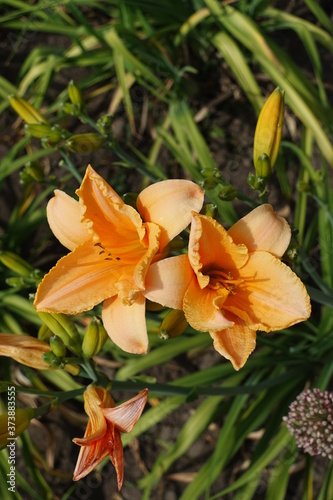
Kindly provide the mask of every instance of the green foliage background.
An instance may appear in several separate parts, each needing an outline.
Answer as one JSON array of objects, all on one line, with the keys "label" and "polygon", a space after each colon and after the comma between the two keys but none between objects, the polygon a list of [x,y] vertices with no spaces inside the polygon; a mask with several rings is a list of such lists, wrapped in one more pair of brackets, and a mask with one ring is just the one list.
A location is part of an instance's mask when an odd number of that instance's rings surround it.
[{"label": "green foliage background", "polygon": [[[123,353],[108,340],[102,354],[120,364],[113,381],[114,390],[137,390],[147,386],[155,403],[145,412],[130,435],[123,436],[124,445],[143,434],[187,402],[196,401],[193,412],[173,442],[161,442],[156,464],[133,487],[146,499],[153,498],[161,481],[215,421],[221,426],[213,452],[196,465],[193,480],[182,488],[181,499],[213,498],[253,499],[264,483],[266,500],[286,499],[293,480],[292,470],[302,470],[302,498],[324,500],[333,497],[332,463],[325,462],[322,483],[318,486],[314,472],[316,460],[302,454],[281,422],[291,402],[306,387],[331,388],[333,340],[333,200],[330,182],[333,163],[332,127],[333,121],[331,71],[333,36],[329,2],[303,1],[296,8],[292,2],[249,1],[221,2],[214,0],[100,0],[36,1],[5,0],[1,13],[2,46],[6,57],[0,78],[0,111],[4,125],[3,139],[9,138],[0,165],[1,213],[0,243],[2,252],[12,251],[26,260],[28,272],[18,272],[18,267],[0,263],[0,331],[18,334],[27,333],[36,336],[42,324],[27,296],[34,291],[42,274],[53,265],[63,250],[50,245],[44,205],[56,187],[74,193],[90,160],[96,170],[102,169],[113,188],[123,195],[127,189],[137,192],[151,181],[180,176],[192,179],[204,186],[208,202],[217,206],[220,220],[228,227],[237,220],[239,211],[248,211],[262,201],[256,191],[248,190],[245,170],[241,185],[225,175],[223,163],[217,162],[211,150],[211,138],[225,139],[225,128],[210,124],[210,117],[218,109],[236,109],[244,123],[255,119],[270,91],[277,85],[284,89],[288,111],[284,139],[272,183],[279,200],[290,209],[292,221],[299,234],[288,259],[307,286],[313,305],[313,315],[307,322],[273,335],[258,335],[259,347],[239,373],[222,361],[163,385],[154,374],[177,356],[202,353],[212,345],[209,335],[188,330],[180,337],[165,342],[157,336],[165,312],[147,314],[151,349],[144,358]],[[52,487],[44,478],[45,458],[37,456],[36,448],[26,430],[19,439],[30,481],[18,475],[18,489],[34,498],[54,498]],[[75,378],[63,370],[52,373],[39,373],[21,368],[33,391],[44,399],[49,389],[68,392],[79,387]],[[10,95],[20,96],[38,109],[52,126],[45,136],[19,122],[8,104]],[[221,490],[217,481],[224,471],[230,471],[243,449],[250,450],[247,468]],[[9,494],[5,482],[7,462],[5,449],[0,452],[0,498],[25,498],[23,493]],[[70,79],[81,89],[85,105],[78,105],[69,99]],[[2,363],[3,392],[12,380],[11,362]],[[79,151],[75,137],[79,133],[97,133],[93,141],[81,139]],[[7,196],[20,173],[21,185],[15,198]],[[260,436],[250,448],[246,445],[249,434],[261,430]],[[81,318],[72,319],[81,335],[85,334]],[[303,49],[301,62],[292,44]],[[68,498],[73,487],[66,492],[64,486],[62,499]],[[115,134],[116,118],[123,127]],[[229,89],[220,85],[219,79],[225,78]]]}]

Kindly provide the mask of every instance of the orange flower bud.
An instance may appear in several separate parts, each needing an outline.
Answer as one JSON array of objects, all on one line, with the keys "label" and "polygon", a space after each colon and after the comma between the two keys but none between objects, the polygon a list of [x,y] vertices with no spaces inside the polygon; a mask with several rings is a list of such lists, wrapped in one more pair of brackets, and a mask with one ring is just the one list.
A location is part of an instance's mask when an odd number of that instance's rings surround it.
[{"label": "orange flower bud", "polygon": [[[260,176],[260,175],[257,169],[261,171],[262,167],[259,157],[264,154],[269,158],[271,169],[274,166],[278,153],[280,145],[283,125],[284,111],[284,93],[278,86],[270,96],[263,107],[259,116],[254,138],[253,160],[257,175]],[[270,171],[268,176],[266,171],[266,178],[270,176]]]}]

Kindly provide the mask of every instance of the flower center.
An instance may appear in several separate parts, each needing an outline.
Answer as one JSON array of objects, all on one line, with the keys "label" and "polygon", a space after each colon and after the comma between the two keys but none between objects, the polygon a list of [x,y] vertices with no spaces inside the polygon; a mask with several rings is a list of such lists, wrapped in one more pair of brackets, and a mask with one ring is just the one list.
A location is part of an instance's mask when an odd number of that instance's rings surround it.
[{"label": "flower center", "polygon": [[208,287],[216,291],[222,295],[235,294],[236,292],[234,291],[238,285],[244,281],[243,279],[233,279],[233,278],[230,272],[226,272],[218,270],[214,270],[207,273],[209,275],[210,279]]},{"label": "flower center", "polygon": [[95,247],[99,247],[101,249],[99,253],[99,255],[101,255],[104,260],[108,260],[113,261],[111,260],[119,261],[122,259],[118,256],[114,257],[100,242],[94,244]]}]

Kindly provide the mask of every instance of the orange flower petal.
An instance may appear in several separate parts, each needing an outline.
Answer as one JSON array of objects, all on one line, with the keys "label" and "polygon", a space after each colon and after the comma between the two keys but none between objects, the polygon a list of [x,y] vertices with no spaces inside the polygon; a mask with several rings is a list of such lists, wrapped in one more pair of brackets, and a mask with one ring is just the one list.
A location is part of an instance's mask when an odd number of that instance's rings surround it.
[{"label": "orange flower petal", "polygon": [[59,260],[55,267],[46,275],[37,290],[36,298],[34,303],[37,310],[51,312],[60,312],[70,314],[75,314],[92,308],[107,298],[117,294],[119,290],[116,286],[117,282],[124,280],[130,281],[131,288],[135,288],[133,277],[134,266],[126,266],[116,259],[110,260],[104,260],[104,254],[100,256],[101,250],[99,246],[93,246],[92,242],[87,242]]},{"label": "orange flower petal", "polygon": [[109,453],[108,434],[106,434],[104,438],[97,441],[91,446],[82,446],[80,450],[75,469],[73,475],[73,480],[77,481],[81,479],[90,473],[96,467],[107,457]]},{"label": "orange flower petal", "polygon": [[124,473],[123,452],[123,448],[120,433],[116,428],[112,428],[113,434],[113,446],[109,448],[110,458],[114,467],[115,467],[117,478],[118,489],[120,492],[123,482]]},{"label": "orange flower petal", "polygon": [[291,236],[291,230],[287,221],[275,213],[271,205],[265,204],[258,207],[241,219],[228,230],[228,234],[232,237],[235,243],[241,243],[245,244],[250,252],[256,251],[256,250],[269,252],[280,258],[285,252],[289,244]]},{"label": "orange flower petal", "polygon": [[208,285],[210,279],[206,272],[218,269],[228,272],[243,266],[248,258],[248,252],[246,246],[241,244],[235,244],[224,228],[220,224],[210,217],[205,216],[193,213],[188,253],[191,265],[197,276],[201,289]]},{"label": "orange flower petal", "polygon": [[181,256],[172,257],[156,262],[150,266],[146,276],[144,296],[150,300],[166,307],[170,307],[176,309],[182,309],[183,298],[193,276],[193,272],[188,259],[187,255],[179,255]]},{"label": "orange flower petal", "polygon": [[87,224],[82,222],[83,208],[78,201],[75,200],[64,192],[59,190],[54,191],[55,196],[50,200],[47,206],[47,214],[48,222],[53,233],[60,242],[63,245],[70,250],[74,250],[78,246],[82,244],[91,238]]},{"label": "orange flower petal", "polygon": [[105,418],[111,423],[116,426],[118,430],[124,433],[128,433],[131,432],[134,426],[139,419],[142,413],[146,403],[148,395],[148,389],[145,389],[138,394],[138,395],[134,397],[122,404],[116,407],[112,408],[106,408],[102,410]]},{"label": "orange flower petal", "polygon": [[149,186],[140,193],[137,199],[137,207],[143,219],[147,222],[152,222],[158,224],[162,229],[160,240],[160,251],[191,222],[191,211],[200,211],[202,207],[204,198],[204,192],[198,185],[190,181],[184,180],[165,180]]},{"label": "orange flower petal", "polygon": [[114,297],[105,301],[103,305],[102,316],[104,326],[113,342],[122,349],[127,352],[138,354],[146,353],[148,348],[148,340],[145,317],[145,297],[140,293],[134,302],[130,305],[125,304],[120,298]]},{"label": "orange flower petal", "polygon": [[310,316],[311,310],[310,300],[305,287],[301,281],[291,269],[268,252],[255,252],[250,254],[248,262],[239,271],[237,278],[245,280],[234,289],[234,294],[230,294],[223,305],[224,309],[243,319],[248,326],[256,330],[270,331],[288,327],[294,324],[305,320]]},{"label": "orange flower petal", "polygon": [[111,396],[107,390],[101,387],[95,386],[90,384],[84,392],[84,405],[85,411],[89,418],[87,429],[85,434],[85,438],[95,436],[98,432],[99,436],[102,436],[106,433],[107,427],[102,410],[103,408],[115,406],[114,402]]},{"label": "orange flower petal", "polygon": [[243,367],[252,351],[255,349],[256,343],[256,331],[249,328],[242,322],[244,324],[236,324],[231,328],[226,329],[219,332],[209,333],[214,341],[214,349],[218,352],[232,363],[235,370],[238,370]]},{"label": "orange flower petal", "polygon": [[202,291],[195,276],[192,280],[184,297],[183,308],[187,322],[195,329],[204,332],[218,331],[224,328],[232,327],[234,323],[226,318],[221,311],[219,296],[216,291],[206,287]]},{"label": "orange flower petal", "polygon": [[136,248],[138,244],[145,236],[145,229],[142,225],[142,221],[137,211],[130,206],[125,204],[115,191],[88,165],[84,179],[77,193],[84,207],[84,217],[90,221],[90,225],[100,241],[112,251],[112,249],[120,249],[126,254],[130,253],[132,247]]},{"label": "orange flower petal", "polygon": [[161,230],[156,224],[150,223],[145,223],[144,225],[146,228],[146,236],[144,242],[147,247],[145,252],[140,260],[136,266],[134,271],[133,278],[137,286],[142,290],[145,288],[145,282],[146,274],[153,259],[155,255],[159,248],[159,239]]},{"label": "orange flower petal", "polygon": [[89,418],[84,438],[74,438],[73,440],[77,445],[81,446],[81,448],[75,469],[73,479],[78,480],[84,477],[92,471],[110,452],[110,446],[109,442],[112,437],[112,426],[108,425],[103,415],[102,408],[109,406],[114,407],[113,400],[108,391],[103,388],[92,385],[89,385],[84,393],[84,408]]}]

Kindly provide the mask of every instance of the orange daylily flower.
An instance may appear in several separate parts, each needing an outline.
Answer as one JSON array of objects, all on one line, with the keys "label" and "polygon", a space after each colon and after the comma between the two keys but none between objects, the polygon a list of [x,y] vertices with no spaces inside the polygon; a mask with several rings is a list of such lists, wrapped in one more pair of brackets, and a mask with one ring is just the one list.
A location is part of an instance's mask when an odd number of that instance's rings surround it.
[{"label": "orange daylily flower", "polygon": [[82,447],[81,448],[72,479],[76,481],[84,477],[88,474],[105,458],[109,455],[112,463],[115,468],[117,476],[118,489],[121,489],[123,481],[123,449],[120,434],[121,432],[128,433],[131,431],[141,415],[147,400],[149,390],[145,389],[136,396],[128,401],[116,407],[113,400],[108,391],[103,388],[92,385],[89,385],[84,393],[84,408],[89,418],[85,434],[83,438],[74,438],[73,442]]},{"label": "orange daylily flower", "polygon": [[145,289],[145,277],[151,262],[161,257],[161,253],[168,243],[190,223],[192,210],[199,211],[203,203],[203,192],[199,186],[188,180],[168,180],[159,182],[148,187],[141,192],[137,200],[137,211],[125,203],[111,187],[89,166],[81,186],[77,191],[79,202],[57,189],[47,208],[48,221],[54,234],[71,252],[60,260],[39,285],[35,301],[37,311],[57,312],[75,314],[91,309],[104,300],[102,315],[104,325],[111,339],[125,351],[139,354],[147,351],[148,343],[145,319],[145,299],[141,292]]},{"label": "orange daylily flower", "polygon": [[41,370],[48,370],[53,369],[50,365],[43,361],[42,355],[50,351],[50,347],[49,344],[28,335],[22,335],[6,333],[0,333],[0,356],[10,357],[20,363],[33,368]]},{"label": "orange daylily flower", "polygon": [[286,250],[291,238],[290,228],[286,220],[274,213],[272,207],[267,204],[255,209],[239,221],[227,231],[217,222],[210,217],[193,213],[188,254],[169,258],[153,264],[147,273],[145,297],[165,306],[183,310],[188,323],[196,330],[209,332],[213,339],[215,349],[222,355],[231,361],[236,370],[241,368],[256,345],[256,331],[261,330],[265,332],[282,329],[307,319],[311,312],[310,300],[305,287],[299,278],[280,259]]}]

